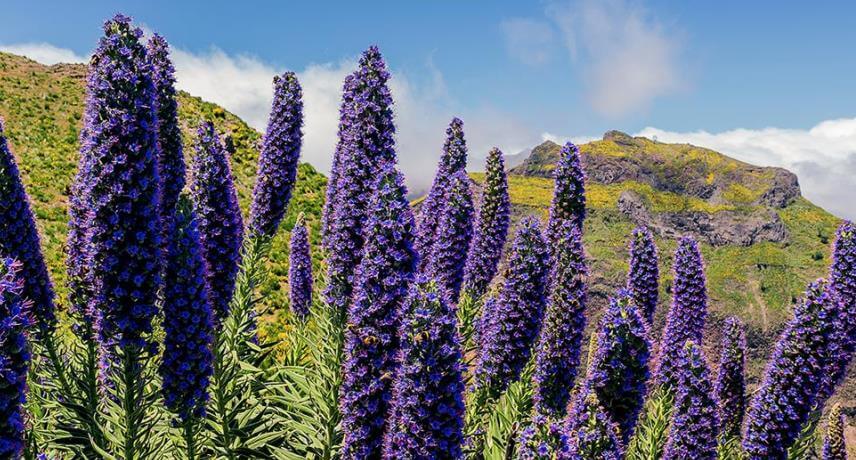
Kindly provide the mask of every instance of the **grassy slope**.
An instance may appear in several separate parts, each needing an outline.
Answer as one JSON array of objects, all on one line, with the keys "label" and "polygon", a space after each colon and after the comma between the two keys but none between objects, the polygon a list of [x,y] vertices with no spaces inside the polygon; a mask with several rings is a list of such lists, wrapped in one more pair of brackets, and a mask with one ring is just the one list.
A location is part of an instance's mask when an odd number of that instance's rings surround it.
[{"label": "grassy slope", "polygon": [[[33,202],[46,256],[56,285],[60,302],[65,302],[65,275],[63,265],[63,247],[66,235],[68,191],[76,169],[78,153],[78,132],[82,123],[85,67],[80,65],[64,65],[47,67],[21,57],[0,53],[0,115],[6,119],[9,142],[18,160],[25,184]],[[185,152],[188,162],[193,152],[191,144],[195,128],[204,118],[214,121],[219,131],[231,134],[236,147],[232,167],[242,206],[246,214],[254,181],[260,134],[234,115],[217,106],[182,92],[179,96],[180,119],[185,136]],[[320,247],[319,228],[326,178],[307,164],[301,164],[293,200],[281,231],[275,240],[272,258],[272,276],[264,287],[274,307],[285,305],[287,301],[287,250],[288,234],[300,209],[307,214],[313,247]]]}]

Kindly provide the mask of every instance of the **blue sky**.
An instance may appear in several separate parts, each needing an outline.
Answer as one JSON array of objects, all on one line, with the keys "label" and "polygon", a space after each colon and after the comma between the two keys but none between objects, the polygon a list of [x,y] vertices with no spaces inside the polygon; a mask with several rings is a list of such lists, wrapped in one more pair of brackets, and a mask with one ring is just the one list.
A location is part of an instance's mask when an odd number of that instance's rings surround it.
[{"label": "blue sky", "polygon": [[163,34],[174,47],[180,86],[193,93],[222,104],[263,129],[272,74],[288,69],[299,72],[307,95],[307,160],[326,169],[335,131],[335,109],[342,79],[361,50],[370,44],[379,45],[394,73],[401,159],[412,186],[423,187],[439,154],[444,126],[454,114],[464,118],[474,160],[496,144],[511,154],[546,139],[586,141],[610,129],[657,136],[660,140],[697,142],[753,163],[788,167],[799,174],[806,196],[842,215],[856,218],[856,200],[840,200],[842,188],[856,193],[856,139],[855,42],[856,3],[850,2],[718,2],[557,0],[541,2],[500,1],[372,2],[84,2],[12,2],[3,7],[4,27],[0,28],[0,48],[31,55],[41,61],[84,60],[98,39],[101,22],[117,10],[129,15],[145,28]]}]

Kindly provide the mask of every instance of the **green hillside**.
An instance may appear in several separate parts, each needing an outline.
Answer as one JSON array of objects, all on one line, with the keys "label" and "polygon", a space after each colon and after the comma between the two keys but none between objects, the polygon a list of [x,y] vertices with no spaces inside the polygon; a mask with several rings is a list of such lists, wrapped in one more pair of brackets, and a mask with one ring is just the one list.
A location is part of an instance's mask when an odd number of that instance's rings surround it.
[{"label": "green hillside", "polygon": [[[67,221],[66,209],[69,190],[76,169],[78,153],[78,133],[82,123],[84,93],[85,65],[65,65],[45,66],[25,58],[0,52],[0,116],[5,117],[10,145],[18,160],[25,185],[33,202],[47,260],[57,288],[59,302],[65,303],[65,275],[63,263],[63,246],[65,241]],[[220,132],[232,137],[235,147],[232,166],[242,206],[246,214],[253,185],[261,135],[236,116],[218,106],[181,92],[179,96],[180,119],[185,137],[185,153],[188,159],[193,153],[191,143],[195,127],[204,119],[212,120]],[[288,232],[294,223],[299,209],[307,213],[313,247],[320,247],[319,219],[323,203],[326,178],[308,164],[301,164],[293,200],[281,231],[273,243],[272,274],[264,288],[270,296],[271,306],[281,306],[287,302],[287,253]]]}]

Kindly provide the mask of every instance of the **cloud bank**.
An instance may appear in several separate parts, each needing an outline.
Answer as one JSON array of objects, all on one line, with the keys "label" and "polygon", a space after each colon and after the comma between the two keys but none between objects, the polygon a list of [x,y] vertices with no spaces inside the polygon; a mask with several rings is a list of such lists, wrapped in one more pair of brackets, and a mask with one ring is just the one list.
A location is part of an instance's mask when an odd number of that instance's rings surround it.
[{"label": "cloud bank", "polygon": [[60,63],[82,63],[88,61],[87,57],[79,55],[73,51],[68,49],[62,48],[46,43],[23,43],[19,44],[0,44],[0,51],[25,56],[33,60],[46,65],[52,65]]}]

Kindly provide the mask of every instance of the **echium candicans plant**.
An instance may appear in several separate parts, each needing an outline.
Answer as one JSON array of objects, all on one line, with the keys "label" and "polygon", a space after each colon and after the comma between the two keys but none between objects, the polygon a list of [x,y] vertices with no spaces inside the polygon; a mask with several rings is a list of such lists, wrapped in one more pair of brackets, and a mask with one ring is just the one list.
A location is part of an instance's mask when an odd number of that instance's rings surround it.
[{"label": "echium candicans plant", "polygon": [[179,196],[185,185],[186,175],[181,131],[178,119],[178,108],[175,85],[175,71],[169,56],[169,46],[165,39],[158,34],[154,34],[148,41],[147,54],[151,67],[151,73],[156,93],[155,99],[157,111],[158,125],[158,161],[161,197],[160,203],[162,228],[166,231],[171,227],[169,221],[173,216]]},{"label": "echium candicans plant", "polygon": [[612,421],[608,413],[601,405],[595,392],[582,388],[576,398],[573,411],[569,414],[565,430],[565,445],[558,453],[557,458],[561,460],[586,460],[590,459],[619,460],[623,457],[624,447],[621,438],[618,425]]},{"label": "echium candicans plant", "polygon": [[337,137],[338,141],[334,151],[331,169],[326,188],[324,205],[321,224],[323,249],[329,252],[333,250],[328,243],[331,236],[331,225],[334,215],[337,201],[338,179],[341,171],[345,166],[348,159],[348,149],[350,145],[354,111],[353,106],[355,74],[351,74],[345,77],[343,88],[343,99],[339,111],[339,117]]},{"label": "echium candicans plant", "polygon": [[582,229],[586,213],[585,183],[586,179],[581,160],[579,148],[571,142],[567,142],[560,151],[560,157],[554,170],[555,187],[550,209],[546,234],[548,241],[552,242],[559,238],[560,226],[563,220],[570,220]]},{"label": "echium candicans plant", "polygon": [[845,221],[838,228],[832,251],[832,260],[829,277],[830,286],[837,294],[840,301],[840,308],[835,314],[838,330],[835,334],[836,338],[830,346],[831,357],[824,372],[824,378],[818,396],[818,405],[822,406],[835,390],[836,386],[844,379],[849,365],[856,350],[856,225],[849,221]]},{"label": "echium candicans plant", "polygon": [[177,416],[177,424],[182,427],[187,457],[193,459],[197,455],[196,436],[197,425],[205,414],[205,405],[208,400],[208,387],[213,368],[214,319],[207,285],[205,279],[205,263],[201,253],[200,238],[194,214],[189,203],[179,202],[172,222],[165,264],[163,313],[164,345],[163,358],[159,368],[162,381],[162,392],[166,407]]},{"label": "echium candicans plant", "polygon": [[446,202],[452,186],[453,177],[466,168],[467,158],[467,148],[463,128],[463,121],[457,117],[452,119],[446,131],[446,138],[443,146],[443,150],[432,186],[427,196],[421,205],[418,215],[418,225],[419,231],[416,242],[416,248],[422,259],[422,265],[430,263],[435,245],[435,241],[441,238],[437,233],[446,208]]},{"label": "echium candicans plant", "polygon": [[496,274],[506,240],[510,221],[510,203],[506,173],[502,153],[499,149],[493,148],[488,154],[486,163],[484,185],[474,225],[474,231],[464,272],[463,289],[470,297],[477,299],[485,294],[489,285]]},{"label": "echium candicans plant", "polygon": [[744,416],[746,403],[745,388],[745,367],[747,348],[745,326],[737,317],[728,317],[725,322],[720,350],[721,350],[718,373],[715,383],[715,393],[719,406],[719,411],[722,428],[722,434],[727,438],[739,438]]},{"label": "echium candicans plant", "polygon": [[650,326],[658,303],[659,261],[657,249],[651,232],[645,227],[637,227],[632,232],[630,244],[630,265],[627,282],[627,287],[631,292],[637,306]]},{"label": "echium candicans plant", "polygon": [[585,312],[587,297],[586,277],[588,273],[579,229],[573,222],[565,221],[561,227],[561,237],[557,242],[554,252],[552,272],[550,276],[550,293],[536,351],[534,378],[534,407],[537,414],[552,419],[558,419],[564,416],[579,363],[581,342],[586,323]]},{"label": "echium candicans plant", "polygon": [[251,234],[264,236],[270,238],[275,234],[288,206],[296,179],[298,160],[302,143],[303,108],[301,87],[294,72],[288,72],[274,78],[274,98],[259,158],[258,171],[251,204],[249,230]]},{"label": "echium candicans plant", "polygon": [[456,315],[451,305],[427,278],[421,277],[411,287],[409,295],[403,307],[400,331],[401,349],[398,359],[400,366],[396,374],[389,417],[389,428],[385,437],[384,457],[389,459],[408,458],[460,458],[462,454],[464,409],[462,367],[462,354],[458,338]]},{"label": "echium candicans plant", "polygon": [[32,302],[32,311],[42,337],[51,340],[46,336],[53,333],[56,323],[53,288],[41,250],[39,237],[29,200],[24,188],[16,162],[8,146],[5,131],[4,121],[0,117],[0,253],[21,262],[21,271],[20,276],[23,282],[22,296]]},{"label": "echium candicans plant", "polygon": [[847,460],[848,456],[844,434],[844,418],[840,406],[836,403],[829,412],[827,426],[822,451],[822,460]]},{"label": "echium candicans plant", "polygon": [[481,349],[474,376],[476,386],[491,395],[498,395],[505,391],[510,383],[518,379],[523,368],[530,357],[533,345],[538,335],[546,302],[546,289],[548,270],[548,248],[537,219],[528,217],[521,221],[513,242],[502,286],[497,299],[491,308],[486,308],[481,322],[483,329],[480,333]]},{"label": "echium candicans plant", "polygon": [[198,224],[203,258],[206,264],[206,279],[215,316],[215,323],[222,323],[229,316],[229,305],[232,299],[241,258],[241,248],[243,233],[243,222],[228,158],[213,124],[205,121],[199,126],[194,144],[195,154],[191,164],[192,181],[190,187],[191,199]]},{"label": "echium candicans plant", "polygon": [[836,326],[832,319],[840,301],[830,289],[827,281],[822,279],[812,283],[794,309],[793,318],[789,321],[777,342],[760,387],[755,393],[747,412],[746,430],[743,439],[743,446],[751,459],[786,458],[788,449],[800,435],[801,430],[815,407],[824,369],[829,357],[830,342],[834,339]]},{"label": "echium candicans plant", "polygon": [[626,444],[633,432],[640,411],[644,402],[649,374],[648,366],[651,346],[648,338],[647,325],[634,303],[630,292],[622,288],[610,299],[610,303],[599,324],[595,342],[597,347],[591,356],[584,385],[587,390],[595,393],[602,407],[619,428],[622,443]]},{"label": "echium candicans plant", "polygon": [[292,230],[289,249],[289,293],[290,307],[293,314],[300,319],[304,319],[309,315],[312,298],[313,286],[312,263],[308,233],[304,216],[301,212]]},{"label": "echium candicans plant", "polygon": [[707,312],[707,293],[703,259],[697,242],[691,237],[685,236],[679,240],[673,263],[672,300],[663,332],[656,361],[655,384],[674,387],[676,383],[676,366],[686,340],[701,343]]},{"label": "echium candicans plant", "polygon": [[436,230],[436,238],[433,249],[428,253],[431,259],[426,266],[427,273],[435,280],[441,293],[450,303],[457,303],[463,279],[464,269],[472,235],[472,217],[474,212],[469,179],[465,171],[459,171],[450,178],[449,189],[446,195],[441,217]]},{"label": "echium candicans plant", "polygon": [[343,441],[342,454],[345,459],[377,458],[381,455],[384,433],[387,428],[387,417],[399,344],[399,315],[416,271],[417,255],[412,247],[415,225],[402,177],[391,161],[382,166],[368,212],[368,220],[365,224],[366,242],[362,259],[355,273],[356,278],[353,302],[347,312],[348,326],[345,333],[343,381],[339,396],[342,416]]},{"label": "echium candicans plant", "polygon": [[717,458],[717,447],[720,421],[716,399],[713,393],[710,372],[701,348],[692,341],[687,341],[677,364],[677,383],[672,423],[665,448],[664,459],[669,460],[696,459],[703,460],[708,459],[712,460]]},{"label": "echium candicans plant", "polygon": [[25,431],[24,404],[26,400],[27,378],[30,356],[25,330],[33,324],[30,314],[30,303],[22,298],[22,294],[26,291],[21,263],[10,258],[3,258],[0,262],[0,457],[5,458],[20,458],[23,453]]},{"label": "echium candicans plant", "polygon": [[[340,128],[340,145],[337,149],[338,161],[338,170],[335,175],[335,199],[325,209],[333,214],[326,216],[325,248],[327,253],[328,281],[324,296],[328,304],[339,311],[345,311],[350,303],[354,288],[355,270],[360,261],[364,242],[364,226],[368,220],[368,211],[373,189],[383,163],[395,161],[392,97],[388,85],[390,74],[377,47],[372,46],[362,54],[357,71],[346,83],[343,101],[354,101],[349,104],[343,103]],[[347,129],[343,129],[347,119]]]}]

